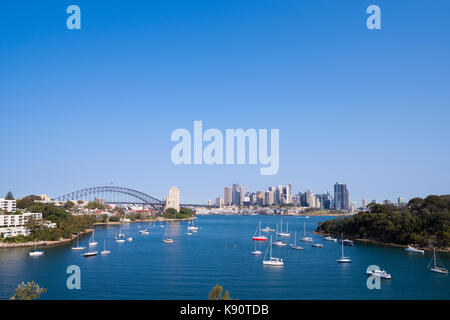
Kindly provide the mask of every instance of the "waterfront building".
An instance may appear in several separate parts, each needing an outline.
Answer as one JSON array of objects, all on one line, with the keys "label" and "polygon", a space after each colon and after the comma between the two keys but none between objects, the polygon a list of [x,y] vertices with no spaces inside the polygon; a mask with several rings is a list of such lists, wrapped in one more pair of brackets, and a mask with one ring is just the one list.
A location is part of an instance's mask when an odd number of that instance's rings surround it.
[{"label": "waterfront building", "polygon": [[224,190],[224,202],[225,206],[231,206],[232,202],[231,201],[231,189],[229,187],[225,187]]},{"label": "waterfront building", "polygon": [[179,213],[180,207],[180,197],[178,188],[176,186],[172,186],[169,191],[169,194],[167,198],[165,198],[165,210],[169,208],[172,208],[178,211]]},{"label": "waterfront building", "polygon": [[220,197],[219,197],[217,198],[216,198],[215,202],[215,206],[218,208],[222,208],[224,205],[224,199]]},{"label": "waterfront building", "polygon": [[342,183],[337,182],[334,186],[334,205],[336,210],[349,210],[350,208],[349,197],[349,193],[346,184],[342,184]]},{"label": "waterfront building", "polygon": [[[24,213],[22,214],[14,214],[12,215],[0,214],[0,236],[7,237],[14,237],[19,235],[28,236],[30,231],[24,226],[29,220],[30,218],[34,218],[35,220],[42,221],[42,213]],[[46,223],[48,227],[54,227],[55,225],[50,223]]]},{"label": "waterfront building", "polygon": [[0,210],[4,211],[5,212],[15,212],[16,210],[16,200],[9,200],[2,198],[0,198]]}]

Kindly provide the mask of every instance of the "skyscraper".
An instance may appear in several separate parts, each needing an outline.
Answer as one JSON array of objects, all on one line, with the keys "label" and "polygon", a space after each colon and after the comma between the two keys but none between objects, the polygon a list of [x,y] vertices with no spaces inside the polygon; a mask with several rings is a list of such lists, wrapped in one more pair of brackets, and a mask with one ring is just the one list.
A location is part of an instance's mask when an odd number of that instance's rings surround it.
[{"label": "skyscraper", "polygon": [[226,206],[230,206],[232,204],[231,199],[231,189],[229,187],[225,187],[224,190],[224,205]]},{"label": "skyscraper", "polygon": [[349,193],[346,184],[342,184],[342,183],[337,182],[334,186],[334,199],[335,209],[338,210],[349,210],[350,208],[349,197]]},{"label": "skyscraper", "polygon": [[367,204],[365,199],[363,198],[361,202],[362,207],[365,208],[366,208]]},{"label": "skyscraper", "polygon": [[240,203],[240,199],[238,202],[238,192],[240,191],[240,187],[238,183],[232,185],[232,205],[239,205]]}]

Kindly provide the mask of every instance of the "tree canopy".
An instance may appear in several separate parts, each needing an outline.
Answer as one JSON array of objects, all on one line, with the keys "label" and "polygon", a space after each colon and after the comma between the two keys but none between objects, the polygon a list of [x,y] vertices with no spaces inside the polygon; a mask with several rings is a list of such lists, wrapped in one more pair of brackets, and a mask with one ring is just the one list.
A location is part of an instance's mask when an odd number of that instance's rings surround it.
[{"label": "tree canopy", "polygon": [[10,191],[6,194],[5,199],[6,200],[14,200],[14,197],[11,191]]},{"label": "tree canopy", "polygon": [[423,246],[450,247],[450,195],[439,196],[431,195],[424,199],[420,198],[412,198],[405,207],[397,207],[390,204],[378,204],[372,203],[368,205],[369,212],[361,212],[350,217],[339,218],[319,223],[318,230],[327,233],[338,234],[342,233],[348,236],[367,238],[388,243],[405,244],[418,244]]},{"label": "tree canopy", "polygon": [[232,300],[228,291],[225,291],[225,292],[222,297],[222,295],[223,287],[218,284],[217,285],[213,287],[208,296],[208,299],[211,300]]}]

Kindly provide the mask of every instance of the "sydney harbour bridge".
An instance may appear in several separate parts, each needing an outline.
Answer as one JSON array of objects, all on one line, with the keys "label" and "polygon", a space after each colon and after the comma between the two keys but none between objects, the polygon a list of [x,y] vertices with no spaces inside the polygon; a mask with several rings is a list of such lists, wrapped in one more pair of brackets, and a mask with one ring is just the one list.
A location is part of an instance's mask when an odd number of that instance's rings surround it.
[{"label": "sydney harbour bridge", "polygon": [[[107,204],[124,205],[139,205],[152,208],[158,212],[162,212],[164,205],[164,201],[158,199],[139,191],[127,188],[115,186],[102,186],[98,187],[92,187],[79,190],[54,198],[55,201],[80,201],[78,200],[91,201],[97,199],[102,199]],[[181,207],[195,207],[204,206],[206,205],[192,204],[180,204]]]}]

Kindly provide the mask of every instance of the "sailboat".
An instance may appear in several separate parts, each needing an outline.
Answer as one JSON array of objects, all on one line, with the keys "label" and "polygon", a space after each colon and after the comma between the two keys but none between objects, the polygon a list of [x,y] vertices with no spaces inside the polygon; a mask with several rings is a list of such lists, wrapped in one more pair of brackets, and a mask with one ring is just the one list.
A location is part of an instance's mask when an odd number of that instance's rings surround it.
[{"label": "sailboat", "polygon": [[345,257],[344,254],[344,246],[342,241],[341,244],[341,249],[342,247],[341,257],[335,261],[337,261],[337,263],[349,263],[353,261],[349,258],[351,257]]},{"label": "sailboat", "polygon": [[306,225],[304,221],[304,237],[300,240],[304,241],[311,242],[314,240],[310,237],[306,237]]},{"label": "sailboat", "polygon": [[98,251],[89,251],[85,253],[84,252],[83,256],[86,257],[94,256],[98,254]]},{"label": "sailboat", "polygon": [[83,250],[86,248],[82,246],[79,246],[79,233],[77,236],[77,245],[76,247],[72,247],[72,250]]},{"label": "sailboat", "polygon": [[280,246],[286,246],[287,244],[287,243],[280,240],[278,238],[279,233],[278,232],[278,224],[276,227],[276,231],[277,239],[274,243],[275,245]]},{"label": "sailboat", "polygon": [[165,234],[164,232],[163,241],[165,243],[173,243],[174,241],[173,239],[169,238],[168,239],[167,232],[167,228]]},{"label": "sailboat", "polygon": [[106,250],[106,240],[104,240],[104,250],[102,251],[101,252],[102,255],[110,254],[110,250]]},{"label": "sailboat", "polygon": [[267,226],[264,228],[260,230],[263,232],[274,232],[275,230]]},{"label": "sailboat", "polygon": [[255,250],[251,253],[254,255],[261,255],[262,253],[261,251],[257,249],[257,243],[258,242],[254,241],[255,245]]},{"label": "sailboat", "polygon": [[265,257],[264,255],[263,265],[276,266],[283,266],[284,264],[283,259],[272,257],[272,235],[270,239],[270,245],[269,243],[268,250],[270,247],[270,253],[269,258],[270,259],[266,260],[267,252],[267,248],[266,250]]},{"label": "sailboat", "polygon": [[89,246],[97,246],[98,242],[97,243],[94,239],[94,234],[95,230],[93,230],[91,237],[89,241]]},{"label": "sailboat", "polygon": [[194,225],[194,220],[191,221],[193,222],[189,222],[188,229],[189,230],[195,231],[194,232],[198,230],[198,227]]},{"label": "sailboat", "polygon": [[303,250],[303,247],[299,246],[296,245],[296,232],[295,230],[294,243],[295,244],[290,244],[290,247],[297,250]]},{"label": "sailboat", "polygon": [[290,235],[290,233],[288,231],[288,223],[286,224],[287,226],[287,231],[285,232],[282,231],[282,220],[281,218],[280,231],[279,235],[282,236],[289,237]]},{"label": "sailboat", "polygon": [[260,220],[254,235],[252,239],[252,240],[257,241],[266,241],[267,239],[267,237],[261,234],[261,222]]},{"label": "sailboat", "polygon": [[121,232],[124,230],[123,223],[124,222],[122,222],[119,232],[118,237],[120,238],[124,238],[125,236],[125,234]]},{"label": "sailboat", "polygon": [[44,254],[44,251],[40,250],[37,250],[37,243],[35,239],[34,251],[29,252],[29,255],[32,256],[40,256]]},{"label": "sailboat", "polygon": [[[429,270],[432,272],[444,274],[448,274],[448,270],[444,268],[438,267],[437,265],[435,249],[433,246],[433,258],[430,262],[428,266]],[[433,261],[434,263],[434,264],[433,268],[430,268],[430,266]]]}]

